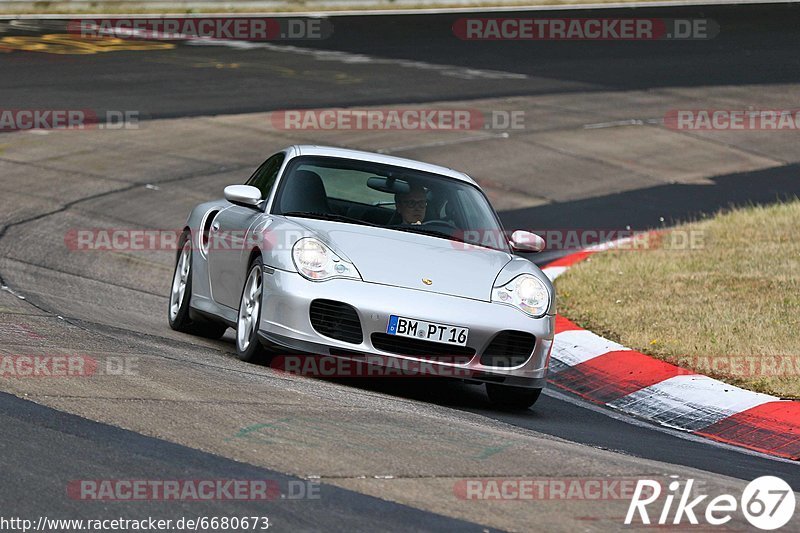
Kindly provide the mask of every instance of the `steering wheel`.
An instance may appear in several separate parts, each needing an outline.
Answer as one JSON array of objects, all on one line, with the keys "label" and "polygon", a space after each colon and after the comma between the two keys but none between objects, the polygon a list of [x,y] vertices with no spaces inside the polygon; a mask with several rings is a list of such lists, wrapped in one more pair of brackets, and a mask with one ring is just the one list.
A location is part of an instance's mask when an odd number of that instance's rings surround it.
[{"label": "steering wheel", "polygon": [[447,220],[441,219],[435,219],[427,221],[421,223],[421,227],[428,227],[443,226],[453,230],[458,230],[457,226],[452,222]]}]

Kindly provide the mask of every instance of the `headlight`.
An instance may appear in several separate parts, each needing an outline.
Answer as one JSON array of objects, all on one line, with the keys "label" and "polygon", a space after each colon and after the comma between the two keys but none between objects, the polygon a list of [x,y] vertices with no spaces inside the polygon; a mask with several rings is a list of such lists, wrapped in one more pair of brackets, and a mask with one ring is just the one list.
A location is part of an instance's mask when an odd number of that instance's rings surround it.
[{"label": "headlight", "polygon": [[505,285],[493,288],[492,293],[492,302],[501,303],[516,307],[525,313],[535,318],[539,318],[545,314],[550,304],[550,294],[543,282],[534,276],[529,274],[523,274],[518,276]]},{"label": "headlight", "polygon": [[318,239],[307,237],[297,241],[293,247],[292,252],[293,261],[300,274],[313,281],[322,281],[336,277],[362,279],[354,265],[339,257],[329,248]]}]

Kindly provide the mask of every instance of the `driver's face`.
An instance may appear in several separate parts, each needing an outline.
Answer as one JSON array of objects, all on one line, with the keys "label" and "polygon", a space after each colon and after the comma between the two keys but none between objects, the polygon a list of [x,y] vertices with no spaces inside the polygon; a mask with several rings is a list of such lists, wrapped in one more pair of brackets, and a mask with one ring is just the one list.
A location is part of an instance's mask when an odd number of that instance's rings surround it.
[{"label": "driver's face", "polygon": [[427,203],[426,196],[424,191],[414,191],[398,199],[397,211],[401,214],[404,223],[409,224],[421,223],[425,218]]}]

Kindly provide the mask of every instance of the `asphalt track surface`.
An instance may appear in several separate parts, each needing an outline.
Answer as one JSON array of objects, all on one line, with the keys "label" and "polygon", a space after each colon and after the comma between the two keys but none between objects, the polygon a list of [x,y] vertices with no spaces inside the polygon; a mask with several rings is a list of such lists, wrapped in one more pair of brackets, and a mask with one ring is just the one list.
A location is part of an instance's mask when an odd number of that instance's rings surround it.
[{"label": "asphalt track surface", "polygon": [[282,494],[274,494],[274,500],[253,502],[234,501],[190,502],[140,502],[125,511],[178,521],[181,517],[210,516],[268,517],[271,522],[288,531],[300,531],[321,528],[333,531],[383,531],[440,530],[489,531],[483,527],[330,486],[312,488],[321,497],[300,497],[302,480],[163,441],[40,406],[4,393],[0,393],[0,413],[5,435],[27,444],[22,447],[3,442],[3,474],[8,482],[2,496],[6,510],[13,508],[16,515],[35,520],[39,516],[91,519],[110,509],[108,502],[82,502],[78,505],[63,498],[64,488],[73,479],[116,479],[120,472],[136,472],[140,479],[191,479],[202,480],[229,479],[270,480],[276,482]]},{"label": "asphalt track surface", "polygon": [[[709,17],[726,30],[709,45],[701,42],[641,43],[453,43],[450,31],[453,15],[358,17],[336,17],[334,36],[326,41],[299,44],[306,49],[343,51],[388,61],[334,62],[337,75],[367,80],[359,85],[342,83],[338,90],[314,91],[313,77],[331,74],[303,68],[308,54],[291,54],[289,65],[266,49],[240,50],[213,46],[217,64],[248,63],[250,69],[195,68],[193,61],[207,61],[209,48],[180,44],[165,55],[138,51],[55,60],[53,55],[29,53],[0,57],[3,73],[0,84],[4,108],[50,108],[139,109],[150,119],[263,111],[284,108],[407,103],[519,95],[568,93],[572,91],[658,89],[667,87],[799,82],[800,62],[797,45],[800,5],[757,6],[618,10],[612,16]],[[150,466],[144,470],[135,462],[142,476],[198,478],[263,476],[281,478],[280,474],[58,412],[2,393],[0,400],[4,477],[21,481],[0,485],[0,498],[22,516],[58,511],[94,515],[84,504],[54,510],[48,500],[64,487],[53,479],[76,478],[64,467],[72,457],[90,457],[80,465],[80,477],[106,478],[126,468],[134,455]],[[484,393],[459,383],[443,383],[441,388],[388,383],[348,382],[355,390],[375,392],[442,405],[600,449],[748,480],[766,474],[778,475],[800,491],[800,470],[795,464],[683,437],[676,433],[621,418],[558,392],[544,396],[531,413],[505,414],[487,409]],[[615,226],[624,210],[626,222],[640,220],[639,228],[650,225],[655,211],[671,220],[711,212],[724,205],[775,201],[776,196],[800,195],[796,164],[740,176],[689,200],[681,185],[669,185],[501,213],[507,226],[563,227],[568,220],[573,227]],[[275,506],[267,511],[295,529],[315,528],[321,515],[342,530],[475,528],[466,523],[332,487],[314,511],[316,521],[308,522],[308,507]],[[434,84],[424,70],[400,67],[388,60],[418,61],[484,71],[465,85],[457,76],[437,78]],[[51,30],[46,26],[15,27],[6,34],[31,35]],[[200,507],[209,516],[227,505],[218,503]],[[563,16],[604,16],[601,10]],[[496,72],[525,75],[497,78]],[[149,503],[147,508],[152,515],[158,504]]]},{"label": "asphalt track surface", "polygon": [[[311,107],[423,102],[501,96],[593,91],[798,82],[800,62],[796,49],[800,7],[796,4],[770,5],[624,9],[614,10],[548,11],[545,16],[688,18],[710,18],[723,29],[713,40],[633,41],[462,41],[453,37],[452,24],[458,19],[470,15],[406,15],[365,17],[333,16],[334,33],[329,39],[273,43],[278,46],[298,46],[311,50],[347,52],[385,60],[345,63],[331,60],[331,71],[346,65],[338,88],[326,84],[323,92],[314,83],[315,74],[319,80],[331,76],[310,61],[310,56],[298,54],[280,58],[259,47],[249,50],[213,47],[213,57],[220,68],[210,63],[206,47],[179,46],[171,55],[134,52],[63,57],[30,54],[4,59],[3,100],[8,108],[31,106],[31,92],[39,105],[97,109],[135,109],[152,118],[239,113]],[[525,76],[497,78],[480,74],[468,84],[462,82],[468,71],[431,79],[425,72],[385,61],[414,61]],[[52,21],[18,21],[6,29],[7,34],[63,32],[64,22]],[[534,12],[505,13],[501,17],[536,16]],[[361,84],[348,84],[348,76],[364,78]],[[194,61],[206,63],[207,68],[198,68]],[[236,62],[241,68],[223,68]]]}]

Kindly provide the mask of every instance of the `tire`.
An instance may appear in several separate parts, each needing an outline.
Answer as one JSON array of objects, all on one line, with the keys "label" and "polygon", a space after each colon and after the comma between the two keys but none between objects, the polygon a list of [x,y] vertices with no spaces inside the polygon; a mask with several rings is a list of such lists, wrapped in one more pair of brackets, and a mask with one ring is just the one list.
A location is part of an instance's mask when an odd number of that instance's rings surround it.
[{"label": "tire", "polygon": [[241,361],[256,363],[265,361],[267,357],[267,352],[258,337],[258,328],[260,324],[263,287],[263,263],[260,256],[254,259],[249,268],[242,292],[237,320],[236,337],[236,344],[237,356]]},{"label": "tire", "polygon": [[174,330],[211,339],[220,339],[227,329],[227,325],[211,321],[199,320],[193,320],[190,316],[190,304],[192,292],[192,250],[191,235],[190,231],[184,231],[179,241],[178,251],[169,298],[168,313],[169,326]]},{"label": "tire", "polygon": [[486,383],[487,393],[492,404],[498,408],[511,411],[526,410],[535,404],[542,392],[541,388],[530,389],[525,388]]}]

